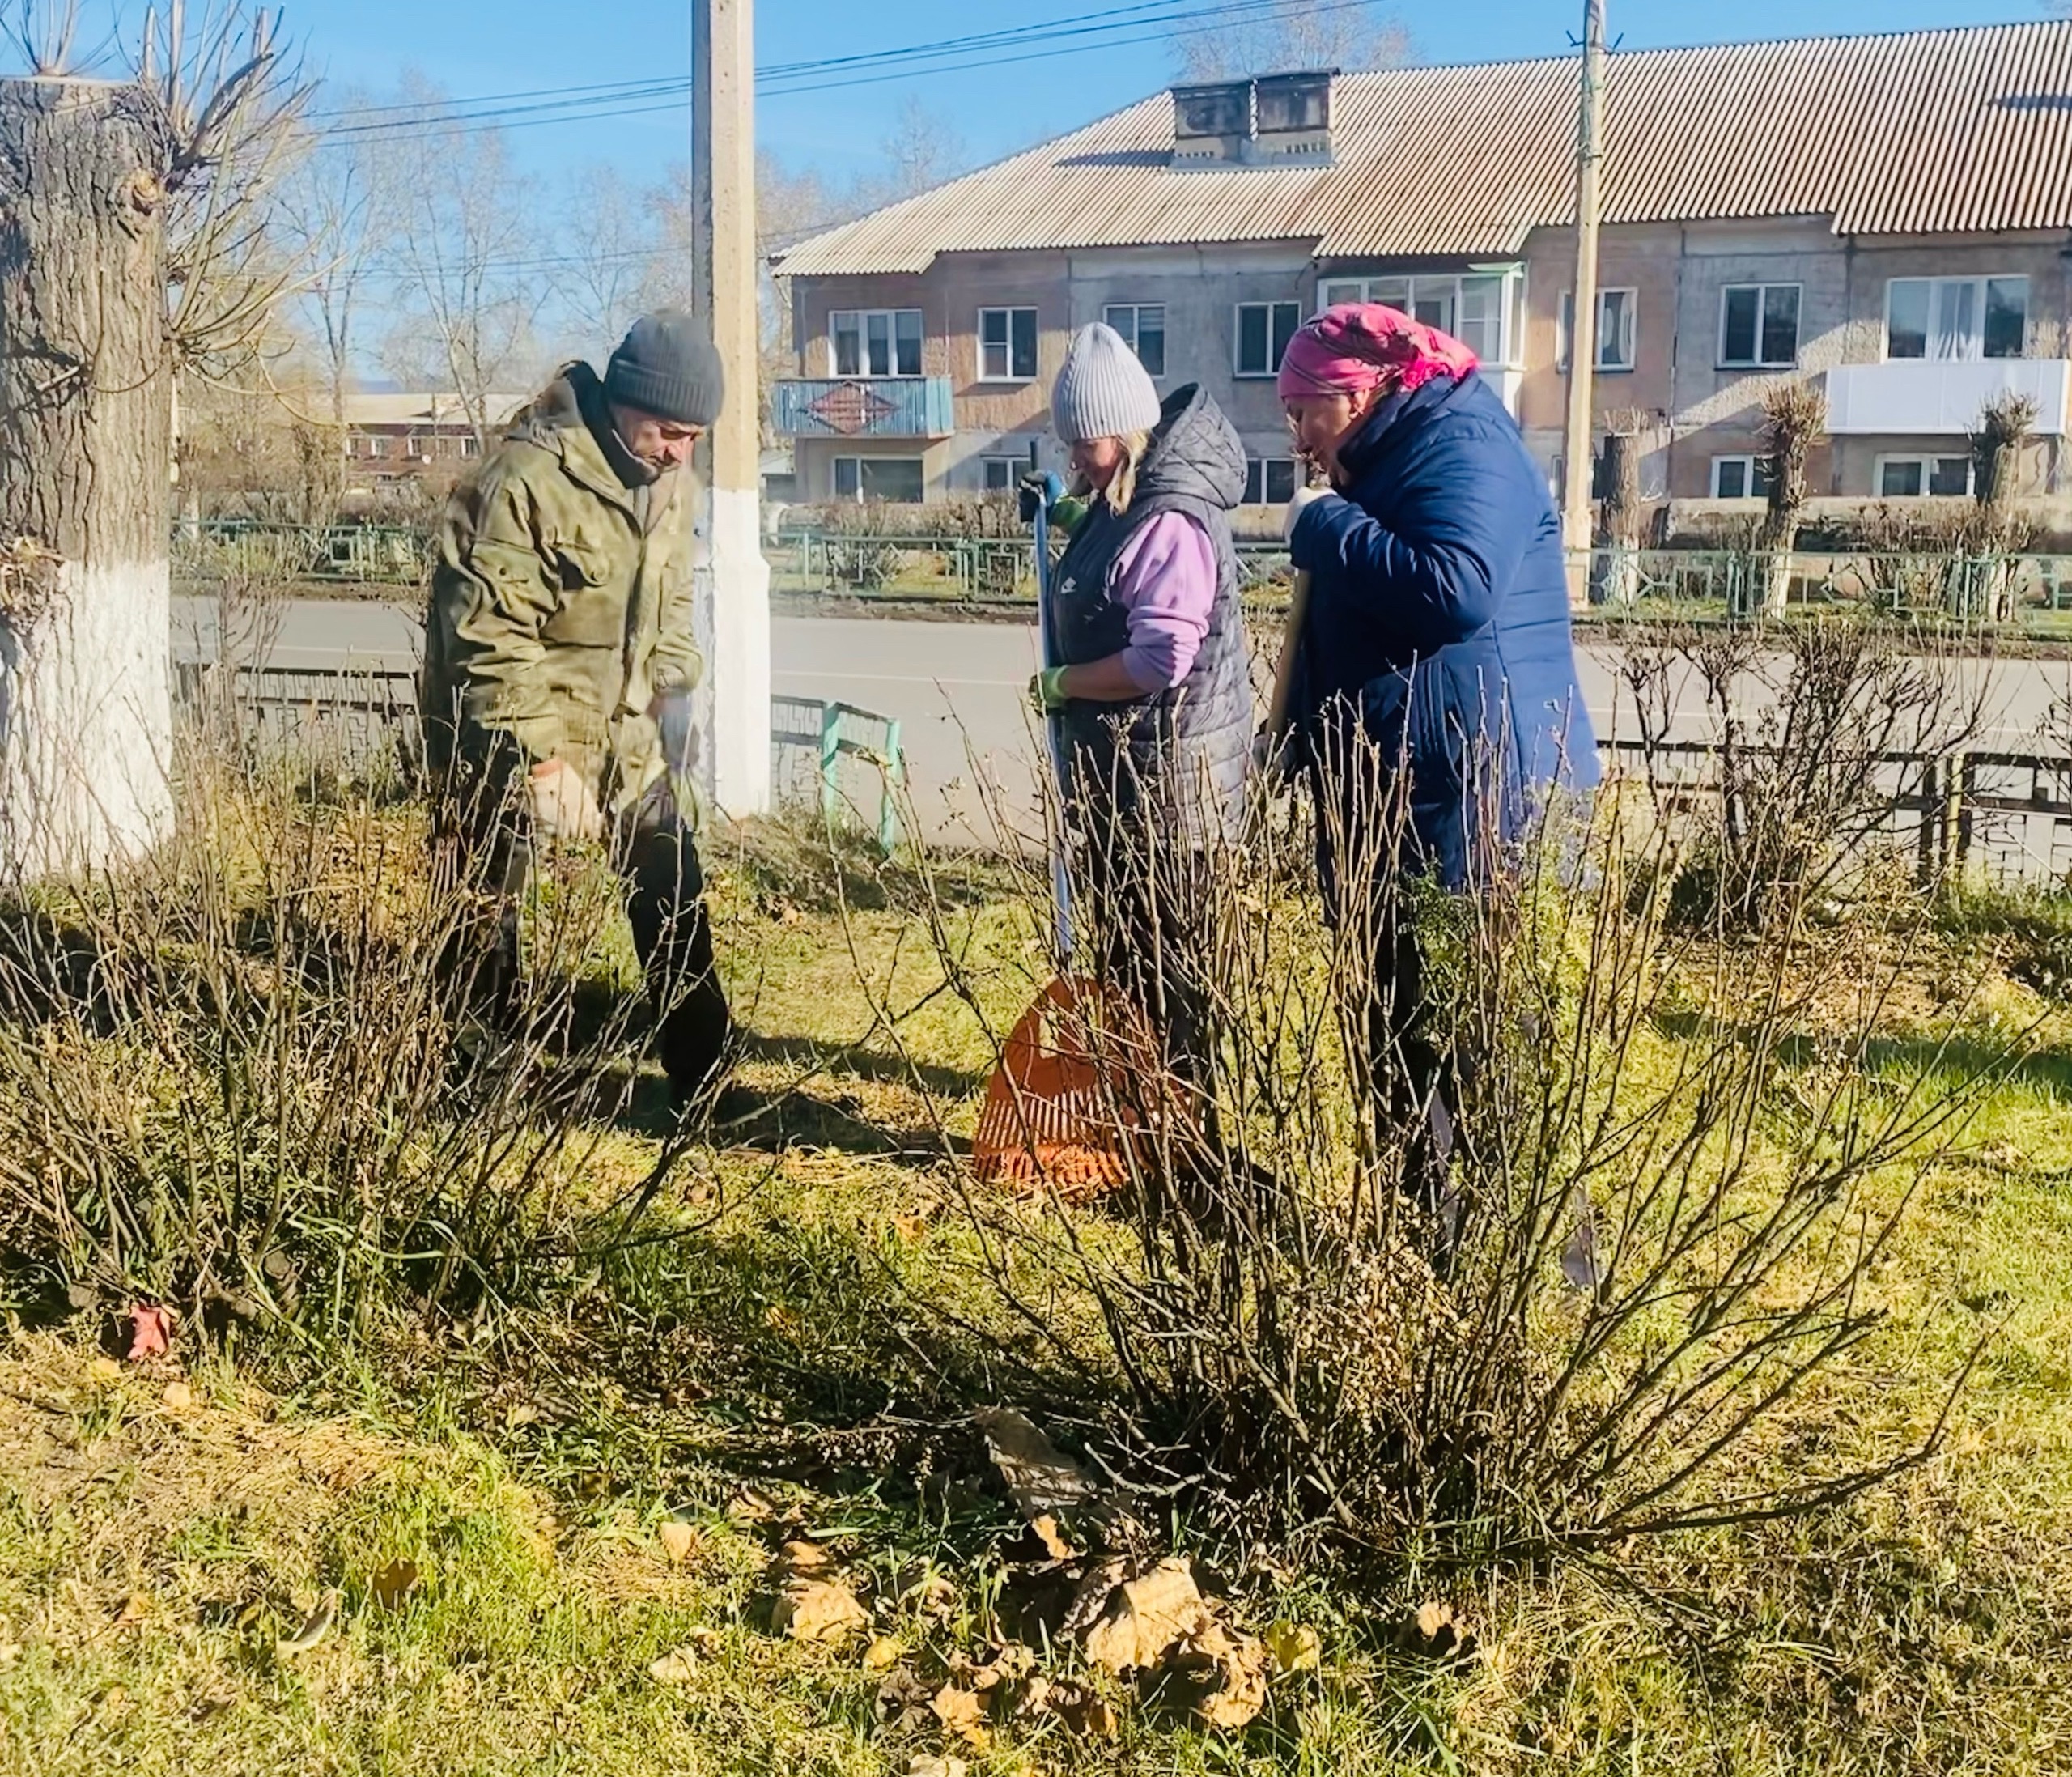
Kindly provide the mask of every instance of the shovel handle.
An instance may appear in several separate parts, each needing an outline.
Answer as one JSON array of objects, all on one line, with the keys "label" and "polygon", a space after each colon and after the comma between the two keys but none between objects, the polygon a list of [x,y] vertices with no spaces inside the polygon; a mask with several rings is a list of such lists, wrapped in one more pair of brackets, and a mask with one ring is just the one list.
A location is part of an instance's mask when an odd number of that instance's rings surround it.
[{"label": "shovel handle", "polygon": [[1276,746],[1286,735],[1294,674],[1306,619],[1312,576],[1306,570],[1296,572],[1289,600],[1285,631],[1268,706],[1266,733]]}]

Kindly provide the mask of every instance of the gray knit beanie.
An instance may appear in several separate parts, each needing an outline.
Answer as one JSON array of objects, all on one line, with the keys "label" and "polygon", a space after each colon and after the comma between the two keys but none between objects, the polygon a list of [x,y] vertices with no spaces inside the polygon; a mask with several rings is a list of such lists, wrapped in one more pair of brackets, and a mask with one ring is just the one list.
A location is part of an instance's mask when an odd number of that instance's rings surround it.
[{"label": "gray knit beanie", "polygon": [[1161,420],[1161,404],[1153,380],[1132,349],[1115,330],[1100,322],[1083,327],[1073,335],[1063,366],[1054,385],[1051,408],[1054,431],[1067,445],[1101,437],[1126,437],[1135,432],[1153,431]]},{"label": "gray knit beanie", "polygon": [[710,427],[720,415],[724,403],[724,382],[721,358],[703,325],[684,311],[664,308],[636,321],[609,359],[604,382],[609,399],[680,425]]}]

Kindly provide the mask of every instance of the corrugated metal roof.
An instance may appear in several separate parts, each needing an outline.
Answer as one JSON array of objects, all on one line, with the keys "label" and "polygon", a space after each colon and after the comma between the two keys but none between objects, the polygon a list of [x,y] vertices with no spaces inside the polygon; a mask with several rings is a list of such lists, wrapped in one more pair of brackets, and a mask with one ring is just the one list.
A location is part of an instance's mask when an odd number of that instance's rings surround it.
[{"label": "corrugated metal roof", "polygon": [[[1310,244],[1320,256],[1494,256],[1518,253],[1531,229],[1572,222],[1577,62],[1573,57],[1342,75],[1335,100],[1335,164],[1326,168],[1174,171],[1170,96],[1162,92],[1068,135],[803,242],[781,257],[784,270],[796,275],[918,272],[940,253],[1289,240]],[[1611,57],[1606,100],[1606,220],[1612,223],[1820,216],[1844,235],[2072,228],[2072,20],[1896,34],[1624,53]]]}]

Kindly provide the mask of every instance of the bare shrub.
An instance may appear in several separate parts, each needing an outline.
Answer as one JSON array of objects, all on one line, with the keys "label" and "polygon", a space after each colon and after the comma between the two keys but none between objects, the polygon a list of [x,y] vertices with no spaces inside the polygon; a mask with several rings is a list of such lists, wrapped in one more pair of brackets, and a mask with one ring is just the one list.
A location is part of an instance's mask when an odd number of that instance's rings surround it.
[{"label": "bare shrub", "polygon": [[[163,1301],[203,1315],[313,1333],[350,1333],[397,1303],[448,1310],[532,1290],[613,1217],[584,1177],[599,1143],[635,1094],[648,1020],[625,987],[631,969],[604,942],[610,894],[598,873],[562,871],[536,897],[527,920],[528,977],[492,1016],[471,988],[469,965],[486,908],[473,881],[432,852],[422,803],[397,802],[376,774],[313,748],[223,747],[225,712],[182,744],[180,839],[136,867],[0,900],[0,1262],[84,1303]],[[684,1141],[665,1143],[657,1180],[682,1159]]]},{"label": "bare shrub", "polygon": [[[1976,742],[1986,725],[1993,677],[1989,653],[1951,645],[1935,628],[1899,628],[1866,614],[1841,614],[1760,632],[1660,627],[1621,636],[1620,673],[1638,712],[1643,777],[1655,818],[1675,831],[1676,912],[1735,930],[1790,933],[1793,922],[1866,875],[1904,871],[1902,816],[1926,800],[1951,760]],[[1676,732],[1695,687],[1698,713]]]},{"label": "bare shrub", "polygon": [[[1074,853],[1072,953],[1036,942],[1018,984],[1013,961],[976,953],[948,899],[931,917],[943,975],[995,1042],[1047,971],[1085,980],[1072,1039],[1090,1053],[1125,1182],[1091,1212],[1049,1188],[1023,1202],[965,1188],[992,1298],[1023,1329],[1000,1353],[1001,1388],[1041,1389],[1043,1411],[1080,1426],[1092,1452],[1143,1499],[1182,1504],[1231,1536],[1373,1556],[1467,1562],[1815,1508],[1926,1454],[1900,1443],[1866,1467],[1794,1465],[1774,1452],[1795,1395],[1856,1350],[1879,1323],[1862,1284],[1971,1099],[1940,1057],[1874,1069],[1870,1048],[1909,929],[1883,901],[1855,904],[1811,948],[1807,874],[1779,887],[1797,912],[1764,943],[1723,943],[1668,919],[1668,830],[1629,822],[1616,799],[1555,822],[1522,853],[1484,858],[1480,891],[1442,895],[1406,867],[1403,806],[1369,749],[1327,772],[1322,821],[1339,865],[1323,920],[1304,890],[1318,831],[1307,818],[1262,821],[1242,848],[1143,841],[1160,861],[1144,878],[1170,929],[1194,934],[1182,962],[1202,1027],[1195,1069],[1174,1073],[1156,1024],[1101,960],[1143,946],[1144,915],[1086,886],[1085,852]],[[1450,1184],[1435,1196],[1421,1120],[1435,1078],[1453,1115]],[[1022,853],[1032,934],[1048,927],[1042,861]],[[1408,1020],[1398,942],[1416,946],[1421,1013]],[[1369,1041],[1377,1021],[1410,1032],[1399,1046]],[[881,995],[880,1017],[896,1036],[899,1010]],[[956,1110],[938,1106],[947,1147]]]}]

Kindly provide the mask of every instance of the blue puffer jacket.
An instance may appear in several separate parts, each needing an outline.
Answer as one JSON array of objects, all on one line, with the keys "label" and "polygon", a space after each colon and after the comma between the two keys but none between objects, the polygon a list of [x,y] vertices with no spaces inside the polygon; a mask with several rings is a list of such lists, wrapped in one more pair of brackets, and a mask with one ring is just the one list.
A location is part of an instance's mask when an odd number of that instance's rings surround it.
[{"label": "blue puffer jacket", "polygon": [[1295,704],[1313,763],[1349,758],[1344,743],[1360,729],[1375,743],[1389,781],[1408,797],[1410,829],[1405,861],[1458,888],[1480,874],[1490,838],[1507,844],[1521,837],[1556,785],[1585,790],[1600,777],[1593,734],[1577,677],[1559,523],[1543,482],[1508,412],[1478,376],[1455,382],[1444,376],[1384,402],[1339,454],[1350,497],[1324,496],[1302,512],[1292,542],[1293,563],[1313,576]]}]

